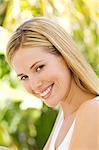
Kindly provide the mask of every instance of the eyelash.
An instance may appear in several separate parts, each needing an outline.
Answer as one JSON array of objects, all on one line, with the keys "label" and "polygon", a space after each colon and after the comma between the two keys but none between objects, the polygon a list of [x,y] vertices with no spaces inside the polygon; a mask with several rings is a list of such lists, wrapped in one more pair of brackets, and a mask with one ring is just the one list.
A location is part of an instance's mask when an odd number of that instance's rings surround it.
[{"label": "eyelash", "polygon": [[[41,66],[36,67],[36,72],[42,71],[41,70],[42,68],[43,70],[44,65],[39,65]],[[39,68],[40,70],[38,70]]]},{"label": "eyelash", "polygon": [[[27,77],[28,79],[28,76],[26,75],[23,76],[19,79],[22,80],[26,80]],[[24,79],[24,78],[25,78],[26,79]]]},{"label": "eyelash", "polygon": [[[41,65],[35,68],[36,72],[40,72],[41,70],[42,68],[43,70],[44,65]],[[25,75],[21,77],[20,80],[26,80],[26,78],[29,78],[27,77],[29,76]],[[40,69],[40,70],[37,69],[41,68]]]}]

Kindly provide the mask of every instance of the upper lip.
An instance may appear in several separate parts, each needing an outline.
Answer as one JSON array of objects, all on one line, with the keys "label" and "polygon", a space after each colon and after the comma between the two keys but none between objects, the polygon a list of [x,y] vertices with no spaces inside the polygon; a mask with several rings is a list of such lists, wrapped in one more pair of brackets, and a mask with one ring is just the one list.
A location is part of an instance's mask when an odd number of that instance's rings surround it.
[{"label": "upper lip", "polygon": [[47,86],[47,87],[40,91],[37,91],[35,92],[36,94],[40,94],[47,90],[49,87],[53,85],[52,83],[51,85]]}]

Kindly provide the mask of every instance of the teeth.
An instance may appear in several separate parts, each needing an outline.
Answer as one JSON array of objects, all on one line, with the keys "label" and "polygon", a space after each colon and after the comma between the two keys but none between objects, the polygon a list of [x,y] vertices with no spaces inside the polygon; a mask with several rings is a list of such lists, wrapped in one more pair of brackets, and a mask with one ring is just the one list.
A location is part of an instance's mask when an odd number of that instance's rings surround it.
[{"label": "teeth", "polygon": [[50,91],[52,87],[50,86],[47,90],[40,94],[41,98],[43,96],[46,96]]}]

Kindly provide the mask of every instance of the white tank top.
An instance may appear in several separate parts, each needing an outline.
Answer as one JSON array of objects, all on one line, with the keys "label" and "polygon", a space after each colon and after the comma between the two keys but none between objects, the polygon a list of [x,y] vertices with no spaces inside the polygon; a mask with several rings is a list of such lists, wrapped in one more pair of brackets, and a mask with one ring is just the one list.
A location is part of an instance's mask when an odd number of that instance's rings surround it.
[{"label": "white tank top", "polygon": [[[58,150],[68,150],[69,148],[70,140],[71,140],[74,127],[75,123],[75,118],[67,134],[66,135],[66,136],[63,141],[59,146],[57,149]],[[55,145],[56,139],[58,135],[60,129],[63,122],[63,112],[62,112],[59,119],[55,129],[53,133],[52,139],[49,147],[49,150],[55,150]]]}]

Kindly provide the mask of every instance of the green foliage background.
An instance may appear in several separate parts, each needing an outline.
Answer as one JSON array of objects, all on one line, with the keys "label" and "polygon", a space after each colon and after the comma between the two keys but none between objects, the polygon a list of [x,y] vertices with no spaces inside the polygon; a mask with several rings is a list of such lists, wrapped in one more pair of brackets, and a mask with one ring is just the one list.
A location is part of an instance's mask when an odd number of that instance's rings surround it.
[{"label": "green foliage background", "polygon": [[98,76],[99,76],[99,1],[97,0],[55,0],[13,0],[0,0],[0,145],[9,147],[9,149],[14,150],[41,150],[46,142],[47,139],[50,133],[56,117],[58,112],[57,108],[53,109],[49,108],[40,102],[40,100],[36,100],[33,96],[27,94],[16,78],[14,73],[12,69],[8,65],[5,60],[5,56],[4,55],[6,47],[7,42],[11,33],[16,29],[16,27],[26,20],[36,16],[46,16],[52,19],[57,19],[62,26],[69,32],[75,41],[77,45],[84,54],[86,58],[91,65]]}]

